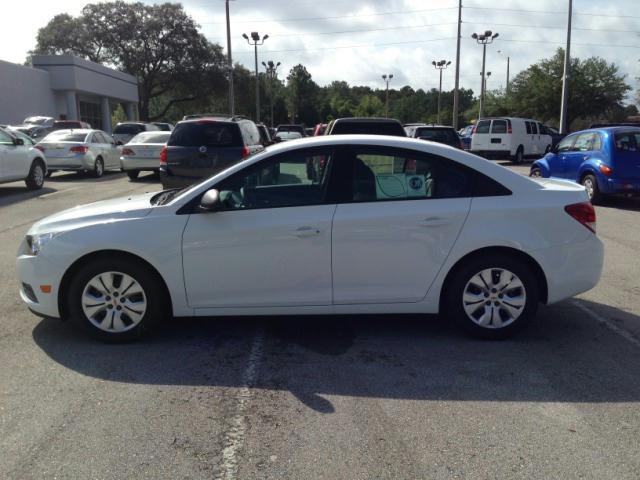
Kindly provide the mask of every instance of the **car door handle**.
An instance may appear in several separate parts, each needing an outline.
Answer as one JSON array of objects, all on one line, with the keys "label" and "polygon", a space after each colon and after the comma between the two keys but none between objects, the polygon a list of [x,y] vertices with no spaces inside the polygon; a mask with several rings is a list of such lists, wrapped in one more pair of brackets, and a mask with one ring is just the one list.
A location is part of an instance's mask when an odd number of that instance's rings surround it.
[{"label": "car door handle", "polygon": [[591,158],[590,155],[584,155],[583,158],[583,160],[587,160]]},{"label": "car door handle", "polygon": [[443,217],[434,216],[425,218],[421,223],[420,221],[420,226],[425,227],[435,227],[447,225],[453,222],[451,219]]},{"label": "car door handle", "polygon": [[297,237],[302,238],[308,237],[315,236],[320,234],[320,230],[314,227],[308,226],[304,226],[296,229],[294,233]]}]

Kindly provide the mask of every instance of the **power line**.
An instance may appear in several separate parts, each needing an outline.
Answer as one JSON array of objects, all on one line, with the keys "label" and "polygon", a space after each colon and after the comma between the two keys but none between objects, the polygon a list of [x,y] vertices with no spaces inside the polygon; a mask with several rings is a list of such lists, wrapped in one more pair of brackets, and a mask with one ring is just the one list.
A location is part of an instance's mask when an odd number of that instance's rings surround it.
[{"label": "power line", "polygon": [[[566,15],[566,11],[549,11],[537,10],[515,9],[488,7],[462,6],[466,9],[481,10],[488,10],[504,12],[506,11],[509,12],[532,13],[539,14],[555,14]],[[586,16],[593,16],[611,18],[621,18],[640,19],[640,16],[620,15],[609,15],[598,13],[577,12],[573,12],[573,15]]]},{"label": "power line", "polygon": [[[572,42],[572,45],[580,46],[597,47],[606,47],[627,48],[640,49],[640,45],[629,45],[609,44],[599,43],[595,44],[591,43],[576,43]],[[564,45],[564,43],[560,41],[531,40],[524,40],[508,39],[500,36],[500,42],[532,43],[539,43],[559,45]]]},{"label": "power line", "polygon": [[[516,27],[525,28],[548,29],[557,29],[566,30],[566,26],[557,26],[539,25],[535,25],[500,23],[491,22],[491,26],[499,26]],[[615,29],[593,28],[584,28],[572,27],[572,30],[585,31],[597,31],[619,33],[640,33],[640,30],[621,30]],[[478,22],[462,22],[468,24],[474,24]]]}]

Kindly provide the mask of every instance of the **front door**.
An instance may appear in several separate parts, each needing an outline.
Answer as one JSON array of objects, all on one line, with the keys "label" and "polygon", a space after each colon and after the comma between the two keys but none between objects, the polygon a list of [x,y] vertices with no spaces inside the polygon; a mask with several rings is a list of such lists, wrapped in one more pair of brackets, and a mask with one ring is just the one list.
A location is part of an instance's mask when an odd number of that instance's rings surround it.
[{"label": "front door", "polygon": [[25,177],[30,167],[26,166],[28,159],[28,151],[30,147],[25,145],[15,145],[13,137],[3,131],[0,131],[0,179],[16,179]]},{"label": "front door", "polygon": [[223,211],[191,214],[183,235],[183,263],[185,283],[189,305],[194,308],[231,307],[259,307],[331,305],[331,222],[336,206],[326,201],[328,176],[334,156],[333,149],[326,147],[316,147],[287,152],[264,160],[239,172],[217,184],[223,206]]},{"label": "front door", "polygon": [[333,283],[335,304],[359,304],[417,302],[423,299],[449,253],[464,223],[471,204],[472,174],[466,169],[445,158],[414,151],[384,147],[364,147],[352,146],[344,159],[352,164],[347,178],[350,184],[349,196],[338,205],[333,221]]}]

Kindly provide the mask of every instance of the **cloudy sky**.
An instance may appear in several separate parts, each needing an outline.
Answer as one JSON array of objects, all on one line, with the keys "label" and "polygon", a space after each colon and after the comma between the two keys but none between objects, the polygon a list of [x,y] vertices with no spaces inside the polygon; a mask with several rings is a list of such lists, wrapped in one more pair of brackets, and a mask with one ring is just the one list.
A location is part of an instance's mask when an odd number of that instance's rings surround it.
[{"label": "cloudy sky", "polygon": [[[392,87],[408,86],[426,89],[437,87],[438,77],[430,61],[440,59],[455,60],[457,21],[457,0],[231,0],[232,52],[235,60],[253,69],[253,50],[242,37],[242,33],[256,31],[270,36],[259,50],[259,61],[273,60],[282,63],[279,72],[282,78],[294,64],[303,63],[321,86],[337,78],[356,85],[382,86],[382,73],[393,73]],[[501,34],[487,50],[487,70],[493,72],[487,84],[490,89],[505,86],[507,56],[511,57],[511,76],[540,59],[549,56],[566,41],[567,0],[464,0],[460,74],[462,87],[480,89],[481,49],[470,37],[472,33],[490,29]],[[574,0],[572,55],[582,57],[597,55],[616,63],[634,89],[638,89],[640,72],[640,0]],[[54,15],[63,11],[76,16],[87,0],[31,0],[27,9],[16,8],[18,15],[3,15],[0,19],[0,60],[23,62],[27,51],[34,47],[36,32]],[[211,40],[226,46],[224,0],[183,0],[183,5],[201,26],[203,33]],[[452,89],[454,84],[454,69],[444,71],[443,88]],[[17,0],[4,0],[16,5]]]}]

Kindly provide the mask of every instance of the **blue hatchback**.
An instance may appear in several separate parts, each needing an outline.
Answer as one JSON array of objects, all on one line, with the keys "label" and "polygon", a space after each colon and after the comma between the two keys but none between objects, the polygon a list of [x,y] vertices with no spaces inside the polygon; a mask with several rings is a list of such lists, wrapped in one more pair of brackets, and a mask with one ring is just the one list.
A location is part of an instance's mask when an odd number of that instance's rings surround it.
[{"label": "blue hatchback", "polygon": [[640,128],[628,127],[607,127],[576,132],[565,137],[544,157],[534,162],[531,167],[530,177],[551,177],[571,180],[584,185],[593,204],[599,202],[605,194],[640,194]]}]

